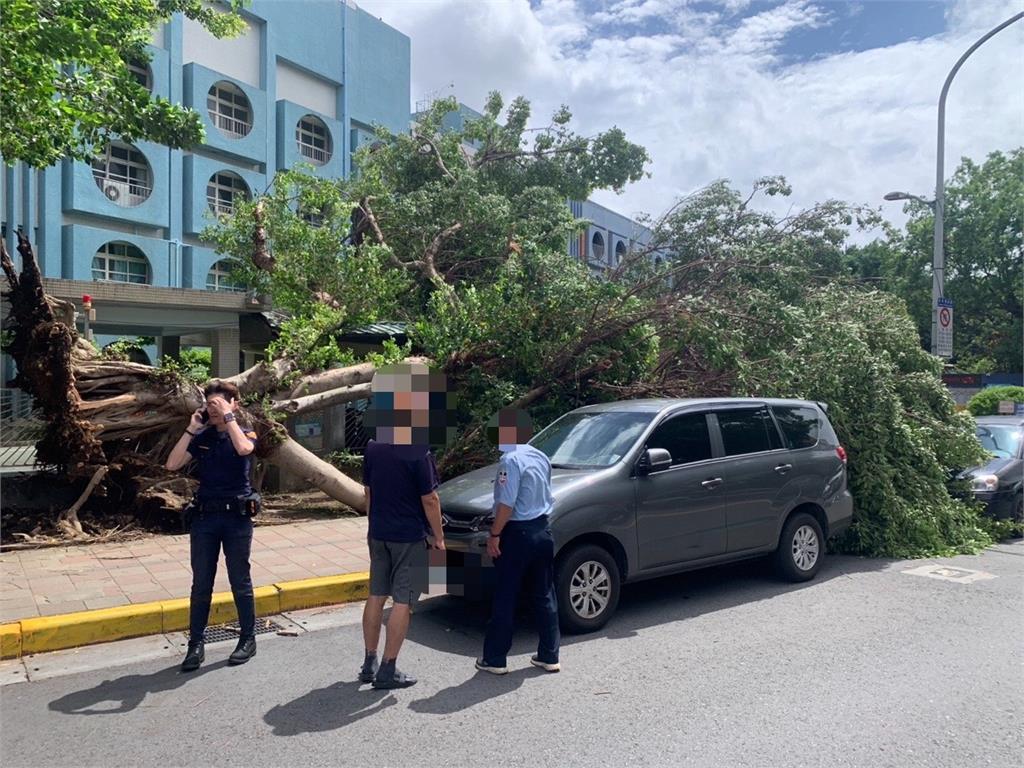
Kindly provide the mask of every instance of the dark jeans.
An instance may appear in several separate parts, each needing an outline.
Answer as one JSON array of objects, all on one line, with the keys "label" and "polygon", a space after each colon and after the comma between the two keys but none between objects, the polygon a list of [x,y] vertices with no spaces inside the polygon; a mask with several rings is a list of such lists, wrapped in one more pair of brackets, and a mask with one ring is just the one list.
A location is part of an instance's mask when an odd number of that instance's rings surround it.
[{"label": "dark jeans", "polygon": [[539,638],[537,656],[542,662],[558,663],[560,641],[557,604],[554,580],[554,543],[546,516],[532,521],[522,522],[510,522],[503,528],[500,540],[501,555],[495,562],[496,582],[491,619],[486,630],[483,660],[490,666],[505,666],[515,627],[515,612],[519,593],[524,587],[534,612]]},{"label": "dark jeans", "polygon": [[209,618],[212,594],[220,551],[223,547],[231,589],[239,618],[240,633],[242,637],[252,637],[255,633],[255,607],[249,560],[253,534],[252,519],[238,512],[210,512],[196,514],[191,526],[190,537],[193,578],[190,607],[190,642],[201,640]]}]

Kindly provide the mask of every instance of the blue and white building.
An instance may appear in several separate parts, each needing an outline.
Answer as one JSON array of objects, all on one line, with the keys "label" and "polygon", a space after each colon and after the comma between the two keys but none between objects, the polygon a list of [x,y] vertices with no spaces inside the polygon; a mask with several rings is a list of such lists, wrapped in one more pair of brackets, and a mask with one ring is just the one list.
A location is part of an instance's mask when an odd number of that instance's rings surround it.
[{"label": "blue and white building", "polygon": [[230,214],[237,200],[265,191],[277,171],[303,162],[330,178],[346,177],[351,172],[353,151],[373,137],[373,126],[380,124],[395,132],[408,131],[410,95],[410,39],[346,0],[253,0],[243,12],[247,29],[238,37],[218,41],[200,25],[178,15],[155,31],[149,50],[151,61],[132,65],[137,78],[156,94],[197,110],[206,129],[205,143],[185,152],[142,141],[134,145],[115,140],[93,164],[69,161],[43,170],[3,165],[0,180],[0,227],[13,255],[17,229],[24,230],[35,244],[48,293],[80,303],[83,294],[92,295],[97,317],[92,329],[99,341],[121,335],[156,337],[156,354],[174,354],[182,343],[212,346],[214,376],[231,375],[252,362],[253,350],[242,352],[240,317],[268,308],[231,285],[227,268],[198,236],[219,214]]}]

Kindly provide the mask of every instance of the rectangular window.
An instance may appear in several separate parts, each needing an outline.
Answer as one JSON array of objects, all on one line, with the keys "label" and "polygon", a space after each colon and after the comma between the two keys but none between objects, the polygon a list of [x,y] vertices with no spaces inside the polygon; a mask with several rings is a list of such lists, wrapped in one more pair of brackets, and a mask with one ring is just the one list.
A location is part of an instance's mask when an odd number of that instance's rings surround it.
[{"label": "rectangular window", "polygon": [[752,409],[741,409],[721,411],[716,412],[721,432],[726,455],[731,456],[762,452],[782,447],[781,439],[766,407]]},{"label": "rectangular window", "polygon": [[663,448],[671,453],[673,466],[702,461],[713,457],[705,413],[677,415],[658,426],[647,442],[647,448]]},{"label": "rectangular window", "polygon": [[806,406],[786,406],[772,405],[772,410],[790,448],[795,449],[812,447],[817,444],[819,437],[819,417],[816,409]]}]

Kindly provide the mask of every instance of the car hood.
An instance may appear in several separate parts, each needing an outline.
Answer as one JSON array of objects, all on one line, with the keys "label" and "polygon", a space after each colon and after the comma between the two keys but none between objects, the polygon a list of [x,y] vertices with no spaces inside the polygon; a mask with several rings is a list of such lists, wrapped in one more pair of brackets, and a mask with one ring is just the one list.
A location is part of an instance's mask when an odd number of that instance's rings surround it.
[{"label": "car hood", "polygon": [[1018,459],[1008,458],[997,458],[992,459],[985,464],[965,470],[960,477],[965,478],[969,478],[975,475],[984,474],[991,474],[1001,476],[1012,468],[1013,465],[1019,463]]},{"label": "car hood", "polygon": [[[444,483],[437,489],[440,499],[443,512],[451,516],[467,518],[489,513],[493,510],[493,486],[499,464],[495,463],[459,476]],[[594,482],[605,470],[553,469],[551,476],[552,493],[556,502],[570,492],[570,489]]]}]

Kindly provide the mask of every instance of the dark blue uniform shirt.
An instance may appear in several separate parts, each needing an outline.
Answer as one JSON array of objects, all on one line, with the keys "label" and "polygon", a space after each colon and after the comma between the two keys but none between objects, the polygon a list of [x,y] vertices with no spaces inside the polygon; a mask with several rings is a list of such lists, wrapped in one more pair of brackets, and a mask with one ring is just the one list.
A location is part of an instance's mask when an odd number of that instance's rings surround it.
[{"label": "dark blue uniform shirt", "polygon": [[364,482],[370,489],[369,535],[372,539],[400,543],[422,541],[429,534],[429,527],[420,498],[437,488],[439,481],[436,466],[429,447],[422,445],[398,445],[370,440],[364,452]]},{"label": "dark blue uniform shirt", "polygon": [[[251,494],[250,475],[252,460],[252,454],[241,456],[237,453],[226,430],[222,432],[209,425],[189,442],[188,452],[197,463],[196,473],[199,480],[198,498],[207,501],[226,499],[233,499]],[[243,431],[254,444],[256,439],[255,433],[243,427]]]}]

